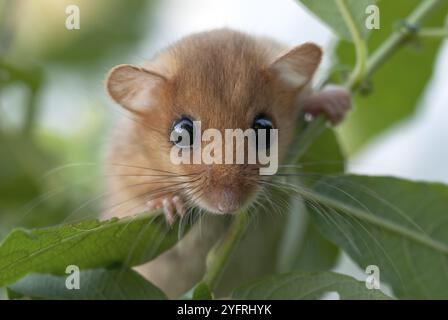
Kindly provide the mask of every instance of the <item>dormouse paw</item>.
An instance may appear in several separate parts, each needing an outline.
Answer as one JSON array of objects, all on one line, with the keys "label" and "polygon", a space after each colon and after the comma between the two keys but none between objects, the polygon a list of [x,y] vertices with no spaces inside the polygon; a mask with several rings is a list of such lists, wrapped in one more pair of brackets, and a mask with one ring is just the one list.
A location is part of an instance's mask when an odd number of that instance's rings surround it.
[{"label": "dormouse paw", "polygon": [[184,203],[180,197],[176,195],[172,196],[167,196],[148,201],[146,204],[149,210],[160,209],[161,207],[165,215],[167,221],[170,225],[174,223],[177,215],[181,217],[185,215],[186,210],[185,209]]},{"label": "dormouse paw", "polygon": [[325,115],[333,125],[336,125],[342,121],[351,107],[351,95],[349,91],[343,87],[332,85],[328,85],[320,92],[313,94],[304,101],[304,112],[310,114],[315,117],[321,114]]}]

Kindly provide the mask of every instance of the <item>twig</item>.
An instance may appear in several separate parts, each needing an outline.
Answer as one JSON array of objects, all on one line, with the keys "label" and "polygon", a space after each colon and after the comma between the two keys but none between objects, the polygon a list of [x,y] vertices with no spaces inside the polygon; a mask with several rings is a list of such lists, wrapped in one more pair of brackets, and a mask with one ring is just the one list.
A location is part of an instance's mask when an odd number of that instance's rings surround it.
[{"label": "twig", "polygon": [[229,259],[245,230],[247,219],[247,212],[239,212],[234,218],[225,236],[208,254],[206,263],[207,269],[203,279],[212,292],[216,285],[226,266]]},{"label": "twig", "polygon": [[426,28],[422,29],[418,32],[418,36],[420,37],[427,38],[448,38],[448,27],[444,28]]},{"label": "twig", "polygon": [[[371,77],[372,74],[377,70],[400,48],[415,35],[415,30],[408,27],[404,27],[399,29],[390,35],[377,50],[373,52],[371,56],[367,60],[363,78],[359,78],[355,76],[359,71],[355,69],[345,85],[347,89],[353,93],[357,90],[360,83]],[[438,6],[442,4],[443,0],[423,0],[420,4],[409,16],[404,23],[405,26],[418,26],[429,16],[436,10]],[[320,116],[307,126],[302,134],[308,138],[313,139],[306,142],[305,147],[298,150],[297,156],[294,158],[298,159],[305,153],[307,149],[319,136],[321,132],[323,132],[326,122],[325,116]]]},{"label": "twig", "polygon": [[345,0],[336,0],[336,3],[341,14],[349,30],[355,47],[356,57],[356,64],[348,80],[347,87],[353,87],[359,84],[363,79],[365,74],[366,68],[366,62],[368,54],[367,45],[365,41],[362,37],[348,8]]}]

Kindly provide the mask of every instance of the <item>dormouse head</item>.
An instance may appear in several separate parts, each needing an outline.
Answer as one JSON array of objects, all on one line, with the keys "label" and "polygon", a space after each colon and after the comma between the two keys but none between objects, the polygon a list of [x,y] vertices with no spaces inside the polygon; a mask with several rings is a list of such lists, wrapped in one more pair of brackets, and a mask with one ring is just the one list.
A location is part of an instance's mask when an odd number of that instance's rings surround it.
[{"label": "dormouse head", "polygon": [[[263,185],[259,172],[260,162],[248,163],[246,155],[244,163],[206,163],[174,164],[170,156],[174,148],[192,150],[192,157],[196,139],[203,139],[202,134],[209,129],[221,134],[223,145],[212,150],[213,155],[222,151],[222,159],[225,160],[226,129],[254,130],[256,141],[263,128],[267,133],[271,129],[277,129],[278,141],[273,149],[268,138],[263,146],[267,151],[275,149],[280,160],[291,142],[300,108],[300,98],[307,89],[321,59],[321,49],[313,43],[307,43],[285,50],[273,40],[257,38],[235,31],[221,29],[197,34],[186,37],[163,51],[154,59],[144,66],[120,65],[111,70],[107,79],[107,90],[113,99],[139,119],[135,129],[151,143],[148,161],[183,176],[193,177],[190,184],[180,192],[197,206],[215,213],[232,213],[251,203]],[[246,143],[241,147],[235,143],[228,150],[248,152],[261,147],[257,144]],[[189,143],[179,143],[170,139],[173,133],[190,137]],[[213,139],[209,137],[202,144],[202,151]],[[200,123],[200,136],[194,136],[198,129]]]}]

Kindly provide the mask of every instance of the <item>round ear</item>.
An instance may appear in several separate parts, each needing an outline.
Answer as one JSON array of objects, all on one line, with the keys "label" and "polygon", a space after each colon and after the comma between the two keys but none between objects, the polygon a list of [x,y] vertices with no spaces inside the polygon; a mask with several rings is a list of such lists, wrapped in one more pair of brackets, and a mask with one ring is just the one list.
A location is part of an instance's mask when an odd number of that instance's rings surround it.
[{"label": "round ear", "polygon": [[308,83],[312,78],[321,61],[322,51],[320,47],[312,43],[305,43],[292,49],[278,58],[271,64],[269,68],[285,86],[289,87],[292,89],[299,89]]},{"label": "round ear", "polygon": [[106,87],[109,94],[114,101],[130,111],[139,113],[150,107],[153,90],[159,87],[166,82],[166,78],[158,73],[137,66],[129,65],[119,65],[110,70],[106,80]]}]

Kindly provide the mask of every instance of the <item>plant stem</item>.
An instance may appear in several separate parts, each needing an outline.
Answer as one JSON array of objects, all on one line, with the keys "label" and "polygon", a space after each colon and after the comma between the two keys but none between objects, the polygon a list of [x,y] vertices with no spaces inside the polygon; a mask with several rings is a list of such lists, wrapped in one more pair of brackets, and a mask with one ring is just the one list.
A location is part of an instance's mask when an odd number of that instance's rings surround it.
[{"label": "plant stem", "polygon": [[[361,79],[357,80],[359,70],[355,67],[348,81],[346,82],[345,87],[352,92],[356,91],[358,84],[368,78],[380,67],[400,48],[410,39],[414,36],[414,31],[408,27],[406,28],[401,28],[393,33],[384,41],[380,47],[373,52],[371,56],[367,59],[366,66]],[[419,26],[427,17],[431,15],[444,0],[423,0],[414,10],[404,22],[404,26]],[[298,150],[297,159],[305,153],[307,148],[317,139],[323,130],[326,123],[325,117],[321,115],[308,125],[302,134],[308,138],[313,140],[306,141],[306,145]]]},{"label": "plant stem", "polygon": [[366,66],[366,62],[368,53],[367,46],[359,31],[349,10],[345,1],[346,0],[336,0],[336,3],[341,14],[349,30],[355,47],[356,55],[356,64],[353,71],[350,76],[348,80],[348,87],[353,87],[357,86],[361,82],[364,77]]},{"label": "plant stem", "polygon": [[426,29],[422,29],[418,32],[418,36],[420,37],[427,38],[444,38],[448,37],[448,28],[424,28]]},{"label": "plant stem", "polygon": [[223,238],[212,249],[208,254],[206,264],[207,267],[206,272],[203,278],[203,282],[207,284],[211,291],[215,288],[221,275],[225,268],[230,257],[243,234],[247,223],[247,213],[244,212],[237,213]]},{"label": "plant stem", "polygon": [[379,48],[372,54],[367,63],[366,77],[369,77],[374,72],[393,54],[407,41],[415,35],[415,31],[410,27],[420,27],[420,25],[427,17],[431,15],[444,0],[423,0],[420,4],[408,17],[403,24],[406,27],[403,27],[391,34]]}]

